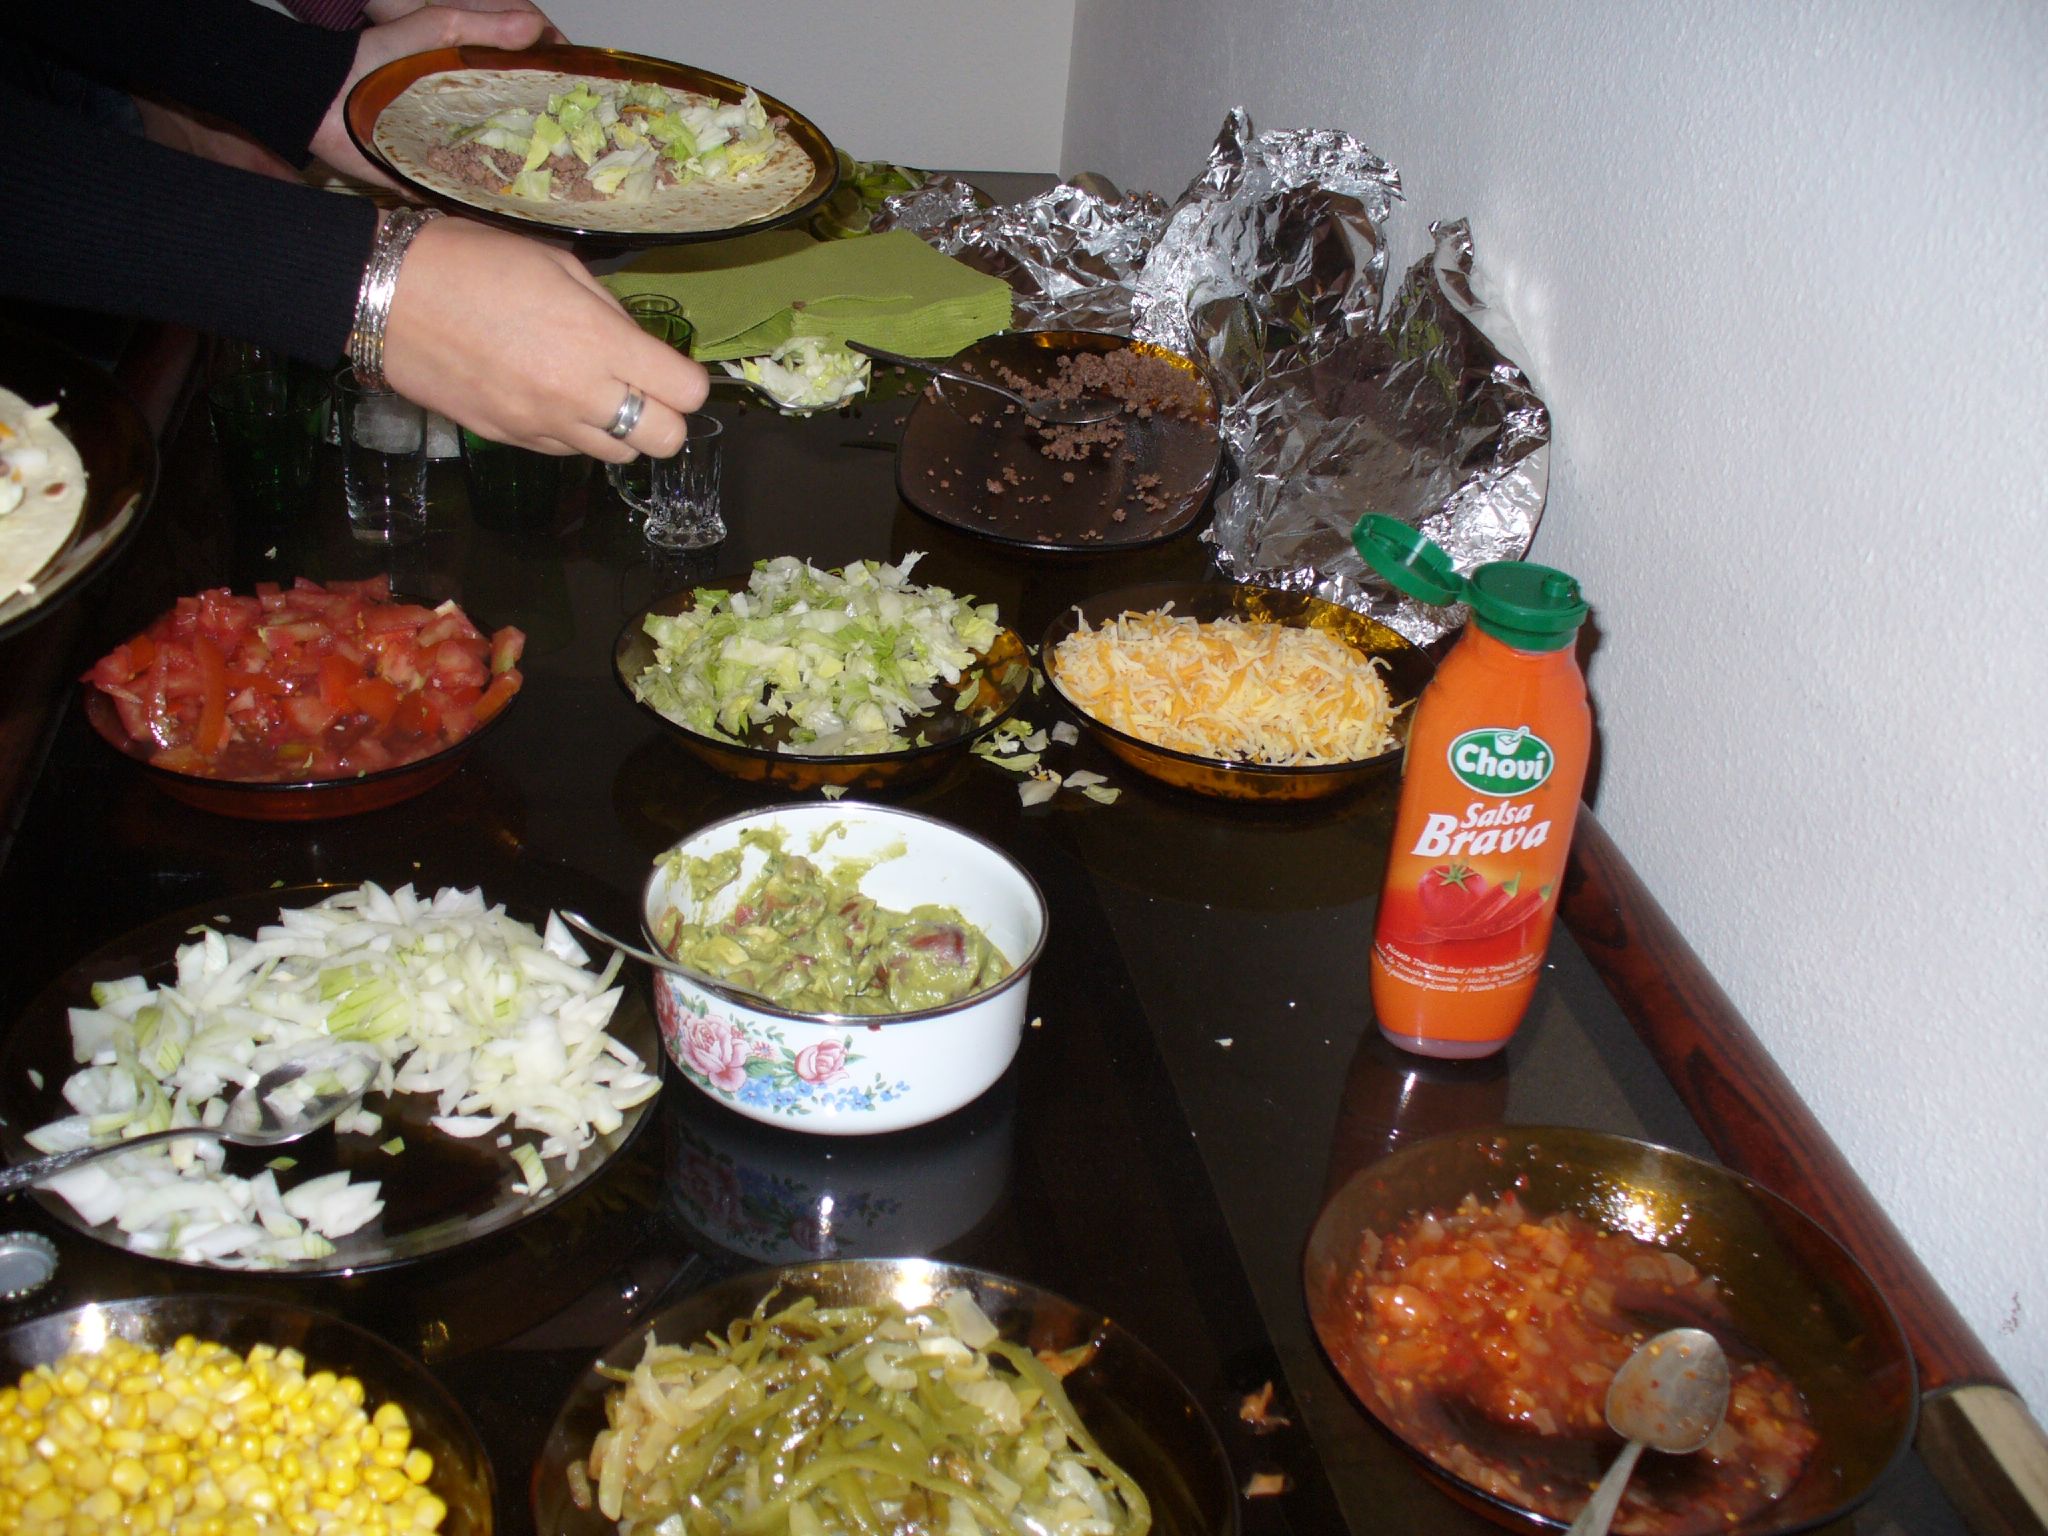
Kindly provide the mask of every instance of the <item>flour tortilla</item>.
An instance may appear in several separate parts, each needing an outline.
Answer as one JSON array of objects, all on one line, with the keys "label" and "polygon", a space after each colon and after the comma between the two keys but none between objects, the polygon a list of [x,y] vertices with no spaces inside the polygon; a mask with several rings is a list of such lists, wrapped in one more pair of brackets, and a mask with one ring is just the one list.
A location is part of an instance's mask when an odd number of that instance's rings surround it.
[{"label": "flour tortilla", "polygon": [[[431,167],[428,154],[450,142],[454,131],[501,111],[543,112],[549,97],[592,82],[590,76],[539,70],[457,70],[426,75],[408,87],[377,117],[373,143],[392,165],[419,184],[467,205],[541,224],[624,234],[683,234],[732,229],[774,216],[795,204],[811,185],[817,170],[810,157],[782,127],[776,128],[777,146],[767,161],[731,178],[700,179],[634,200],[540,201],[494,193]],[[713,98],[662,85],[673,96],[705,102]],[[603,88],[620,89],[629,82],[604,80]]]},{"label": "flour tortilla", "polygon": [[0,599],[33,589],[35,577],[67,546],[85,508],[86,474],[79,452],[50,419],[49,412],[0,387],[0,461],[21,445],[42,449],[45,462],[22,479],[23,498],[12,511],[0,513]]}]

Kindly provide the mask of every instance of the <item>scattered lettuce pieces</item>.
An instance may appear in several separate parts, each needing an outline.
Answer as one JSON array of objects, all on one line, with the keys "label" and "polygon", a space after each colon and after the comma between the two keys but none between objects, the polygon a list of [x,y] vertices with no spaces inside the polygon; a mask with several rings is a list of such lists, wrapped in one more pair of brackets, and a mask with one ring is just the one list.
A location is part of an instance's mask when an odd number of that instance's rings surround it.
[{"label": "scattered lettuce pieces", "polygon": [[870,359],[819,337],[792,337],[765,355],[722,364],[728,374],[746,379],[771,397],[784,411],[802,414],[834,407],[867,391],[870,379]]}]

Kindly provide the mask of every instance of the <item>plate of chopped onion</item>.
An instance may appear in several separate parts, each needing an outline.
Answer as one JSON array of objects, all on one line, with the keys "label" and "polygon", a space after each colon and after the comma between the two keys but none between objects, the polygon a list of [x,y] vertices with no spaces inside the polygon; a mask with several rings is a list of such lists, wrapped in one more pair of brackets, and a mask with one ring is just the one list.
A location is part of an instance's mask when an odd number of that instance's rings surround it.
[{"label": "plate of chopped onion", "polygon": [[1344,792],[1400,760],[1413,702],[1434,668],[1429,657],[1396,631],[1364,615],[1307,594],[1225,583],[1162,583],[1106,594],[1070,609],[1049,625],[1039,652],[1044,674],[1105,749],[1128,765],[1161,782],[1209,797],[1279,803],[1316,800]]},{"label": "plate of chopped onion", "polygon": [[680,1528],[687,1509],[692,1530],[1009,1532],[1087,1532],[1102,1536],[1236,1536],[1238,1496],[1230,1465],[1209,1421],[1191,1393],[1153,1353],[1109,1318],[1025,1282],[958,1265],[911,1258],[823,1262],[734,1276],[661,1312],[598,1357],[559,1412],[532,1479],[535,1528],[546,1536],[645,1536]]},{"label": "plate of chopped onion", "polygon": [[85,1235],[128,1250],[199,1267],[343,1274],[419,1258],[510,1226],[583,1185],[636,1134],[660,1085],[660,1038],[638,987],[621,986],[616,955],[589,956],[544,904],[521,902],[516,914],[475,888],[287,887],[223,899],[153,920],[75,964],[15,1020],[0,1055],[0,1146],[9,1161],[178,1126],[218,1124],[233,1093],[312,1039],[361,1042],[380,1058],[369,1094],[331,1126],[280,1149],[228,1147],[213,1139],[172,1140],[53,1175],[34,1191],[51,1215]]}]

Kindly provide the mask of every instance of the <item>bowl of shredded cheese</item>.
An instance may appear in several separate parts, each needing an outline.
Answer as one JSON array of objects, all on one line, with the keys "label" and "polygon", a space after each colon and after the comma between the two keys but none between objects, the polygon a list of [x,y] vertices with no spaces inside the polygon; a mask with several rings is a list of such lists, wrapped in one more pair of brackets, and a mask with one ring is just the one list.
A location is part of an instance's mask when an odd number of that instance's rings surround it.
[{"label": "bowl of shredded cheese", "polygon": [[1049,627],[1039,653],[1043,672],[1107,751],[1138,771],[1169,785],[1210,797],[1282,803],[1321,799],[1347,791],[1400,759],[1414,700],[1434,667],[1428,656],[1386,624],[1307,594],[1229,583],[1163,583],[1104,594],[1065,612]]}]

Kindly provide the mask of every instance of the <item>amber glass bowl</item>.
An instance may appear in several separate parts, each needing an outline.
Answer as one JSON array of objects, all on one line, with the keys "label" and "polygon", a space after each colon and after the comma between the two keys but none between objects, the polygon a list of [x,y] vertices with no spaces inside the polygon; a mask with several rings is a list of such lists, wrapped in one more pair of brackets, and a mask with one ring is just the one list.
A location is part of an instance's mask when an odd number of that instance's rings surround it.
[{"label": "amber glass bowl", "polygon": [[577,1510],[569,1495],[568,1465],[587,1457],[593,1438],[606,1424],[604,1400],[617,1383],[602,1370],[631,1371],[651,1334],[658,1342],[684,1345],[723,1331],[772,1293],[777,1307],[813,1296],[820,1306],[880,1305],[892,1300],[915,1307],[949,1291],[966,1289],[1006,1339],[1028,1343],[1040,1353],[1096,1344],[1089,1361],[1064,1378],[1063,1385],[1081,1420],[1107,1455],[1136,1480],[1151,1506],[1156,1536],[1235,1536],[1239,1529],[1237,1487],[1217,1434],[1193,1395],[1153,1353],[1113,1320],[1029,1283],[972,1268],[919,1258],[832,1260],[741,1274],[696,1293],[637,1326],[586,1369],[558,1414],[533,1473],[533,1523],[540,1536],[611,1536],[616,1527],[594,1510]]},{"label": "amber glass bowl", "polygon": [[[1370,1234],[1383,1235],[1427,1211],[1450,1212],[1469,1194],[1489,1204],[1513,1192],[1533,1217],[1567,1212],[1610,1231],[1625,1232],[1682,1257],[1716,1280],[1738,1337],[1724,1339],[1734,1360],[1753,1350],[1774,1361],[1804,1397],[1820,1441],[1807,1467],[1783,1497],[1751,1517],[1719,1526],[1729,1536],[1778,1536],[1831,1523],[1865,1499],[1912,1437],[1917,1407],[1914,1363],[1899,1324],[1880,1290],[1840,1243],[1797,1209],[1740,1174],[1668,1148],[1607,1133],[1560,1127],[1495,1127],[1420,1140],[1354,1175],[1327,1203],[1309,1237],[1303,1270],[1310,1319],[1326,1353],[1359,1401],[1375,1415],[1383,1386],[1354,1345],[1358,1323],[1344,1300],[1345,1285]],[[1515,1435],[1511,1448],[1497,1429],[1487,1435],[1491,1451],[1509,1449],[1530,1473],[1593,1483],[1621,1442]],[[1449,1470],[1435,1455],[1403,1437],[1404,1444],[1469,1503],[1532,1525],[1564,1525],[1486,1491]]]},{"label": "amber glass bowl", "polygon": [[305,1356],[307,1375],[321,1369],[355,1377],[364,1385],[366,1410],[394,1401],[404,1409],[414,1445],[431,1455],[434,1467],[426,1485],[447,1505],[440,1536],[489,1536],[494,1527],[494,1478],[486,1452],[467,1416],[423,1364],[379,1338],[334,1316],[289,1304],[252,1297],[196,1294],[160,1296],[95,1303],[21,1322],[0,1332],[0,1386],[12,1387],[27,1371],[71,1353],[97,1353],[116,1337],[162,1352],[184,1335],[225,1346],[243,1355],[259,1343],[296,1349]]},{"label": "amber glass bowl", "polygon": [[1383,676],[1398,716],[1395,744],[1374,757],[1332,764],[1281,766],[1198,756],[1150,742],[1096,718],[1060,690],[1086,729],[1115,757],[1140,772],[1168,785],[1208,797],[1279,804],[1320,800],[1349,791],[1400,761],[1415,699],[1435,668],[1430,658],[1399,633],[1374,619],[1305,593],[1284,592],[1248,584],[1178,582],[1133,587],[1097,597],[1064,612],[1047,629],[1040,650],[1040,664],[1049,682],[1059,688],[1058,643],[1084,626],[1097,627],[1124,614],[1156,611],[1171,603],[1174,614],[1205,622],[1234,618],[1324,630],[1361,655],[1384,661]]},{"label": "amber glass bowl", "polygon": [[[812,755],[781,750],[788,722],[776,719],[750,731],[739,741],[725,741],[680,724],[637,698],[633,684],[655,660],[655,645],[643,622],[650,616],[675,616],[695,606],[697,588],[664,597],[628,620],[614,647],[614,672],[628,696],[706,765],[733,779],[802,792],[829,786],[863,789],[907,788],[933,780],[958,760],[972,742],[989,732],[1015,709],[1029,684],[1031,667],[1021,639],[1006,628],[956,684],[939,686],[941,702],[925,715],[906,721],[903,730],[913,744],[901,750],[870,754]],[[708,582],[708,590],[746,590],[746,576]]]}]

